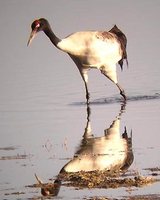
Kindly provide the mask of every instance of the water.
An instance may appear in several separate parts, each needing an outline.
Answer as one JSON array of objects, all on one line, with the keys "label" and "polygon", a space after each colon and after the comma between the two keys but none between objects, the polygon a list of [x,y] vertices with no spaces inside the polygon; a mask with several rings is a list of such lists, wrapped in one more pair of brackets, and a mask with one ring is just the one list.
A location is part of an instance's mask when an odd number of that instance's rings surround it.
[{"label": "water", "polygon": [[[1,199],[43,199],[39,188],[26,186],[36,184],[35,173],[45,182],[56,178],[60,171],[74,156],[81,143],[87,123],[87,109],[85,103],[85,93],[83,83],[75,65],[68,56],[54,48],[43,34],[39,34],[31,47],[27,48],[26,45],[30,30],[30,24],[33,19],[43,15],[50,20],[56,31],[61,37],[78,30],[111,28],[114,23],[120,24],[128,38],[128,52],[129,68],[125,65],[123,73],[117,68],[119,81],[124,88],[128,98],[127,103],[120,117],[120,133],[122,134],[126,126],[129,136],[132,130],[132,150],[134,158],[126,174],[133,177],[137,174],[144,176],[150,176],[159,179],[160,175],[159,167],[160,160],[159,156],[160,150],[159,139],[160,97],[159,76],[160,72],[159,49],[159,38],[160,30],[157,24],[160,5],[159,1],[150,2],[146,1],[132,3],[127,1],[115,8],[116,1],[111,2],[102,1],[100,5],[95,2],[93,6],[93,13],[87,14],[90,7],[90,1],[84,4],[71,1],[64,7],[62,5],[63,1],[53,4],[52,0],[45,3],[37,0],[32,4],[19,1],[10,3],[6,1],[0,3],[1,14],[0,23],[4,27],[1,32],[0,87],[0,191]],[[109,128],[120,112],[122,102],[116,86],[95,70],[91,70],[89,74],[89,88],[91,95],[91,102],[90,107],[91,111],[90,120],[93,135],[98,138],[104,136],[104,130]],[[79,189],[62,185],[59,194],[54,199],[121,199],[138,198],[142,195],[144,199],[160,199],[159,189],[160,181],[143,187],[122,187],[115,189]],[[75,15],[70,12],[71,8],[80,14]],[[64,12],[59,12],[60,7]],[[112,13],[116,14],[110,17]]]},{"label": "water", "polygon": [[[86,106],[83,102],[73,102],[74,95],[69,93],[68,97],[71,101],[66,100],[67,98],[54,97],[51,95],[46,95],[43,93],[40,96],[27,98],[23,96],[13,102],[7,101],[1,105],[0,125],[1,129],[1,137],[0,152],[1,158],[0,162],[1,170],[1,192],[3,199],[31,199],[40,197],[40,189],[32,188],[26,188],[26,186],[37,183],[33,173],[37,173],[46,183],[51,178],[55,178],[63,166],[73,157],[75,152],[81,141],[86,126],[87,116]],[[123,133],[125,125],[129,133],[132,129],[132,148],[134,156],[134,160],[128,171],[135,171],[142,175],[151,175],[151,171],[146,169],[159,167],[159,153],[160,149],[159,144],[159,118],[160,114],[159,105],[159,94],[151,92],[149,95],[136,95],[128,96],[127,104],[124,111],[121,116],[120,132]],[[126,197],[136,195],[147,195],[154,194],[159,195],[159,182],[152,185],[141,188],[131,188],[131,192],[128,192],[127,188],[111,189],[74,190],[74,188],[69,188],[62,186],[57,199],[69,199],[101,197],[116,198]],[[91,113],[90,120],[93,133],[95,137],[100,137],[104,135],[104,130],[109,127],[120,111],[121,105],[120,98],[117,94],[117,97],[100,98],[91,102]],[[23,192],[23,194],[16,195],[16,192]],[[46,90],[41,89],[45,93]],[[157,177],[159,177],[159,171]]]}]

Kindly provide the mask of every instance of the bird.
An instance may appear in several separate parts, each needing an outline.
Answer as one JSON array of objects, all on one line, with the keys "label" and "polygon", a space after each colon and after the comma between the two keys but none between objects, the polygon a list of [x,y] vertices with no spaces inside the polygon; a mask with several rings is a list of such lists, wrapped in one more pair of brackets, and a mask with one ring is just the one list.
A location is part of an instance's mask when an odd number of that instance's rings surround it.
[{"label": "bird", "polygon": [[57,179],[52,183],[43,183],[37,175],[35,173],[35,176],[38,182],[38,185],[41,189],[41,194],[44,196],[57,196],[59,192],[61,184],[61,180]]},{"label": "bird", "polygon": [[123,62],[125,59],[128,65],[126,47],[127,43],[127,39],[123,32],[115,25],[110,31],[81,31],[73,33],[69,35],[63,39],[58,38],[54,32],[53,32],[51,27],[47,19],[43,18],[40,18],[33,21],[31,25],[31,33],[28,41],[27,46],[29,46],[39,31],[43,31],[53,44],[56,47],[60,50],[67,53],[69,55],[76,65],[84,82],[86,94],[86,103],[89,104],[90,102],[90,96],[88,88],[88,72],[91,68],[95,68],[100,70],[102,74],[112,81],[118,88],[121,96],[123,97],[124,101],[126,101],[126,97],[125,92],[118,82],[117,77],[116,65],[119,64],[122,70],[123,68]]}]

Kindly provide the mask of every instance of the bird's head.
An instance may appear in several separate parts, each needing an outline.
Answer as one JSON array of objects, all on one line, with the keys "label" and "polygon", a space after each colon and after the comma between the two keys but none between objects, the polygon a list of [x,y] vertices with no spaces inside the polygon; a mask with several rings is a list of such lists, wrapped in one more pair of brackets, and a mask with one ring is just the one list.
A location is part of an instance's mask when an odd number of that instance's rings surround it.
[{"label": "bird's head", "polygon": [[42,18],[35,20],[31,25],[31,30],[32,28],[31,32],[27,45],[28,47],[30,45],[37,33],[41,31],[45,31],[49,26],[49,24],[47,20],[43,18]]}]

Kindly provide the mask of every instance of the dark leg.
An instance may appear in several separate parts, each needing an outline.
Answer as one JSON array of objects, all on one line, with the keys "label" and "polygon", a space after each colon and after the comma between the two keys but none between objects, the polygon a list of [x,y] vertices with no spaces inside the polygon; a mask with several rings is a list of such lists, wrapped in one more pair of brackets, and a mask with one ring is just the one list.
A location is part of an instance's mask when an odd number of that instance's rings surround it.
[{"label": "dark leg", "polygon": [[84,79],[86,93],[86,98],[87,102],[86,102],[88,106],[89,102],[90,94],[89,95],[87,83],[86,83]]},{"label": "dark leg", "polygon": [[120,91],[120,93],[123,97],[126,102],[127,99],[124,91],[118,83],[116,84],[117,86]]},{"label": "dark leg", "polygon": [[120,93],[123,97],[126,102],[126,99],[127,101],[126,96],[124,91],[118,83],[116,83],[117,81],[116,74],[116,70],[111,72],[113,73],[110,74],[110,77],[108,73],[107,75],[107,71],[106,73],[105,68],[102,68],[101,71],[102,75],[103,74],[113,82],[116,84],[120,92]]},{"label": "dark leg", "polygon": [[83,70],[85,69],[81,70],[80,72],[85,85],[86,97],[86,101],[87,105],[89,105],[89,101],[90,95],[88,89],[88,69]]}]

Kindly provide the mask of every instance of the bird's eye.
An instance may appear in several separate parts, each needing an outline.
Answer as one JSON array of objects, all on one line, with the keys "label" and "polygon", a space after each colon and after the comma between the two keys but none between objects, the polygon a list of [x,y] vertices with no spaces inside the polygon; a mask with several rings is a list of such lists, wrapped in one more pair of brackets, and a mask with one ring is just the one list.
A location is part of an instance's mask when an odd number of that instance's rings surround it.
[{"label": "bird's eye", "polygon": [[37,29],[38,30],[39,29],[41,25],[39,21],[40,20],[35,20],[32,24],[31,26],[32,30]]},{"label": "bird's eye", "polygon": [[35,21],[35,27],[38,28],[40,27],[40,23],[37,19],[37,21]]}]

